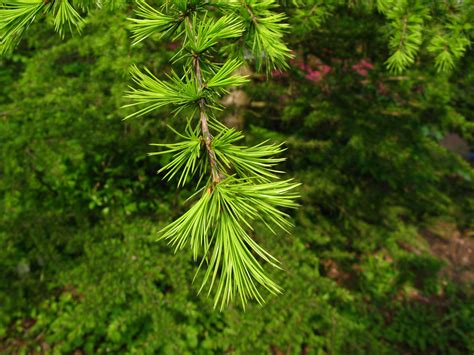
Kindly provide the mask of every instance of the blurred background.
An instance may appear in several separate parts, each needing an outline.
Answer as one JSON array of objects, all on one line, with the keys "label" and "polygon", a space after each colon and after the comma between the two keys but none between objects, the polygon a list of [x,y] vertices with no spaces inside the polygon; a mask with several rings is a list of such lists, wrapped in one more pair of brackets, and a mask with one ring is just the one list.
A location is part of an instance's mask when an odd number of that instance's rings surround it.
[{"label": "blurred background", "polygon": [[147,67],[158,75],[169,70],[169,61],[179,43],[146,41],[132,48],[126,23],[133,6],[125,5],[89,13],[82,35],[68,36],[63,40],[41,21],[33,25],[15,52],[0,60],[0,353],[124,353],[203,354],[218,353],[255,354],[468,354],[474,352],[474,195],[472,155],[474,140],[474,53],[471,47],[452,71],[439,74],[427,54],[421,52],[414,65],[399,75],[387,71],[385,62],[389,55],[384,17],[364,6],[333,6],[330,17],[315,7],[310,16],[284,3],[292,27],[286,40],[295,53],[287,72],[274,71],[268,77],[248,70],[253,81],[225,98],[221,121],[244,131],[248,145],[267,140],[286,143],[286,162],[280,167],[302,184],[299,210],[291,212],[295,227],[290,234],[273,235],[258,228],[255,239],[282,262],[283,271],[267,270],[285,290],[282,296],[267,296],[266,306],[251,304],[245,312],[236,304],[220,313],[192,281],[197,266],[188,252],[175,253],[163,242],[155,242],[158,230],[185,211],[189,191],[176,189],[174,183],[165,183],[156,172],[169,160],[169,156],[147,157],[149,143],[170,142],[175,136],[165,125],[183,125],[166,110],[156,111],[144,118],[121,121],[131,111],[121,108],[129,80],[128,69],[132,63]]}]

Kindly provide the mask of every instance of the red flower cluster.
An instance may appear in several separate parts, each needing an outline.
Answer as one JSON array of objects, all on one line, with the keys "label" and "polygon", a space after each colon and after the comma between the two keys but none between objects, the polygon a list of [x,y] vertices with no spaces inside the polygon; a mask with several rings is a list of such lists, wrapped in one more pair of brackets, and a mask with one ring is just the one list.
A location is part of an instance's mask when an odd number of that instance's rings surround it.
[{"label": "red flower cluster", "polygon": [[319,82],[324,79],[327,74],[331,72],[332,68],[328,65],[324,64],[320,59],[314,56],[309,56],[306,63],[302,56],[299,56],[289,61],[294,68],[296,68],[304,72],[305,78],[314,82]]},{"label": "red flower cluster", "polygon": [[373,69],[374,67],[374,65],[370,62],[364,59],[362,59],[357,63],[353,65],[352,64],[352,69],[362,76],[366,76],[368,75],[368,71]]},{"label": "red flower cluster", "polygon": [[[289,61],[293,68],[302,71],[306,79],[315,82],[319,82],[323,80],[327,74],[328,74],[332,71],[332,67],[323,63],[317,56],[310,55],[306,58],[301,55],[297,55]],[[362,59],[351,66],[352,70],[365,77],[374,67],[373,63],[366,59]],[[275,78],[283,78],[289,76],[286,72],[279,70],[273,70],[271,75]],[[336,63],[342,62],[344,69],[348,69],[350,65],[347,60],[336,58],[332,60]]]}]

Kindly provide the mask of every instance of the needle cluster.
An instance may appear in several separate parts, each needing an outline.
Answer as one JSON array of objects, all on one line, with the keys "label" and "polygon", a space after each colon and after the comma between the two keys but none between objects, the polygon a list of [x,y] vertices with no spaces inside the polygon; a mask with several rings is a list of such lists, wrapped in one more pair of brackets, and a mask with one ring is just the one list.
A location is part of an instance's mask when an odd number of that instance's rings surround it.
[{"label": "needle cluster", "polygon": [[280,145],[263,142],[254,146],[246,146],[238,143],[244,138],[241,133],[220,123],[215,117],[215,112],[222,109],[219,100],[230,88],[242,85],[249,81],[248,77],[238,74],[246,59],[260,69],[284,68],[291,54],[282,39],[287,25],[282,22],[284,16],[274,12],[275,3],[271,1],[234,1],[216,2],[195,0],[191,1],[167,1],[158,10],[142,2],[131,21],[132,36],[137,44],[148,38],[171,38],[181,44],[172,60],[175,67],[171,73],[159,78],[146,69],[142,71],[133,66],[131,72],[134,83],[125,96],[132,101],[128,106],[139,108],[127,118],[144,115],[162,106],[170,105],[178,118],[188,124],[184,133],[175,132],[178,142],[167,144],[153,144],[162,149],[150,155],[171,154],[171,161],[159,170],[169,180],[176,178],[178,187],[197,180],[197,191],[189,200],[193,203],[189,210],[162,230],[158,239],[168,241],[176,251],[190,247],[195,260],[200,260],[198,269],[205,269],[200,292],[207,286],[209,294],[214,291],[214,305],[222,308],[237,298],[244,307],[251,298],[263,304],[262,289],[274,294],[281,292],[279,286],[268,277],[261,262],[277,267],[279,262],[254,240],[254,225],[261,222],[275,233],[279,230],[287,231],[291,227],[290,218],[284,210],[296,207],[295,200],[298,196],[294,189],[299,185],[290,180],[280,180],[276,165],[284,160],[280,155],[284,149]]}]

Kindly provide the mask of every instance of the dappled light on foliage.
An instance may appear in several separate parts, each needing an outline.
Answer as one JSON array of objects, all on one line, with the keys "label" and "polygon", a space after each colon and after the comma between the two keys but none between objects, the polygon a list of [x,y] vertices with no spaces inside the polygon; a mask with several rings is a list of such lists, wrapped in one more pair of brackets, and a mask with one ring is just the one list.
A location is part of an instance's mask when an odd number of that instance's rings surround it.
[{"label": "dappled light on foliage", "polygon": [[474,54],[472,46],[474,7],[471,1],[379,0],[336,1],[264,0],[203,1],[199,0],[134,1],[114,0],[6,0],[0,2],[0,353],[221,354],[471,354],[474,350],[474,174],[472,157],[474,149]]}]

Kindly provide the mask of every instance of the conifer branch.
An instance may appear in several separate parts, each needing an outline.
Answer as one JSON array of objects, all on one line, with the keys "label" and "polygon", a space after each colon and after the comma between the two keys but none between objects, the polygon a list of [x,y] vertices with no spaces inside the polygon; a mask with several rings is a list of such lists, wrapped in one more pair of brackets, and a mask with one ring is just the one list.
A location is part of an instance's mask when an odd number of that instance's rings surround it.
[{"label": "conifer branch", "polygon": [[[213,138],[210,132],[208,123],[208,119],[206,114],[205,103],[205,99],[201,98],[199,101],[199,115],[202,134],[202,138],[205,145],[208,156],[212,179],[212,185],[210,188],[210,192],[224,177],[223,172],[219,168],[216,157],[215,153],[212,148],[212,142]],[[193,53],[193,67],[198,85],[201,90],[204,89],[202,74],[200,63],[200,58],[198,53]],[[188,16],[188,24],[192,33],[192,21]]]},{"label": "conifer branch", "polygon": [[258,70],[265,68],[267,72],[274,68],[284,69],[288,67],[287,60],[293,57],[283,38],[284,34],[290,26],[284,22],[286,16],[281,13],[275,13],[270,10],[276,6],[275,2],[271,0],[260,1],[254,0],[241,0],[242,7],[247,14],[249,20],[247,24],[247,36],[251,51],[254,55],[256,65]]},{"label": "conifer branch", "polygon": [[[5,0],[0,2],[0,54],[4,54],[13,50],[19,43],[23,35],[37,18],[52,17],[55,31],[63,38],[68,28],[72,33],[74,27],[79,33],[84,25],[84,20],[77,10],[77,6],[84,10],[86,9],[85,3],[90,1],[52,0]],[[100,1],[95,4],[100,7]],[[106,3],[113,1],[109,0]]]},{"label": "conifer branch", "polygon": [[[264,303],[260,287],[275,295],[281,290],[266,274],[257,257],[273,266],[278,268],[278,261],[254,241],[249,233],[253,228],[252,221],[260,221],[273,232],[275,226],[287,232],[291,225],[289,217],[281,208],[296,208],[295,200],[298,196],[294,191],[298,185],[290,180],[278,181],[278,170],[273,169],[275,165],[285,159],[274,157],[283,151],[280,145],[262,143],[252,147],[234,145],[243,136],[219,123],[212,117],[212,110],[220,109],[218,99],[231,86],[238,86],[248,81],[247,77],[233,74],[242,64],[242,58],[234,56],[239,50],[230,50],[231,55],[220,66],[210,60],[217,55],[217,44],[227,40],[237,46],[235,39],[243,35],[266,46],[281,40],[284,24],[278,23],[282,17],[269,12],[274,1],[265,0],[259,11],[258,33],[244,31],[248,26],[240,16],[240,9],[227,3],[221,7],[216,3],[212,4],[221,12],[218,20],[212,15],[215,8],[204,10],[206,2],[169,1],[160,11],[149,9],[144,14],[142,6],[137,13],[140,17],[153,17],[153,29],[161,38],[169,28],[162,23],[179,23],[175,37],[183,37],[182,47],[173,58],[173,63],[184,62],[183,75],[179,76],[173,72],[166,80],[157,79],[149,70],[142,72],[132,66],[131,74],[138,88],[131,87],[126,96],[135,102],[125,106],[144,105],[142,109],[126,117],[141,116],[161,106],[172,105],[177,117],[188,114],[186,134],[176,134],[185,141],[169,144],[156,144],[167,149],[154,154],[173,153],[172,161],[159,171],[166,171],[165,178],[179,177],[178,186],[182,186],[198,173],[199,177],[198,188],[202,180],[207,181],[190,200],[201,195],[189,210],[161,231],[159,239],[165,239],[178,250],[190,245],[194,258],[203,257],[199,269],[206,263],[207,267],[200,291],[208,284],[210,293],[215,288],[215,307],[219,304],[221,309],[236,297],[240,298],[243,307],[251,299]],[[269,51],[254,45],[258,65],[262,65],[261,58],[268,64],[267,69],[286,58],[285,47],[276,46]],[[150,22],[143,22],[139,19],[133,21],[132,31],[139,41],[151,32]],[[198,112],[197,127],[193,122]],[[210,130],[217,132],[215,138]]]}]

